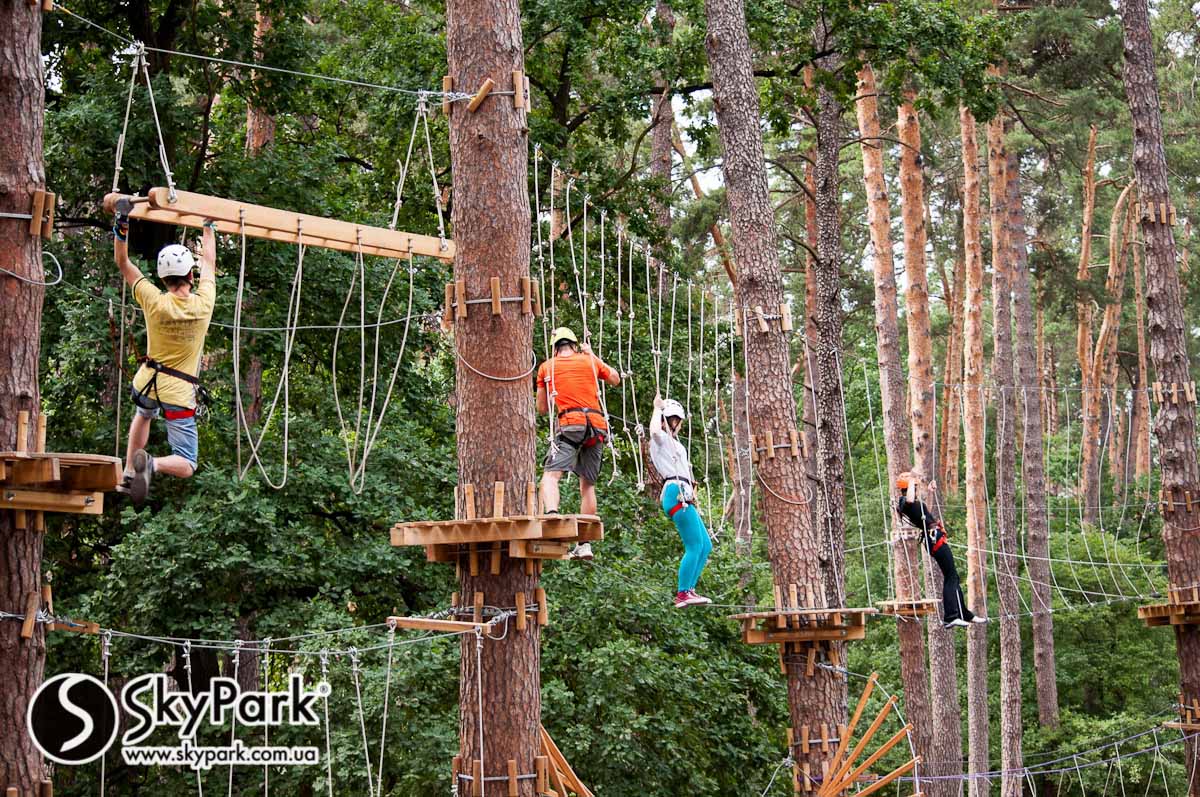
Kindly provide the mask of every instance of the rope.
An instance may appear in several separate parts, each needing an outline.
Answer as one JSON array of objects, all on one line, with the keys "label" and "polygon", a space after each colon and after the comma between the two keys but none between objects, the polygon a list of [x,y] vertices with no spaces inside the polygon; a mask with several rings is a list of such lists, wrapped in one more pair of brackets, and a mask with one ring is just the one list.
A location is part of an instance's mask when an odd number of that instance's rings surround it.
[{"label": "rope", "polygon": [[114,173],[112,187],[112,192],[116,193],[119,189],[119,182],[122,169],[123,155],[131,112],[134,92],[137,80],[140,63],[143,57],[142,50],[135,51],[130,72],[130,83],[127,97],[127,101],[122,128],[116,147]]},{"label": "rope", "polygon": [[[233,663],[233,681],[240,684],[239,678],[240,662],[243,647],[242,640],[237,640],[232,657]],[[227,797],[233,797],[234,764],[230,763],[228,772]],[[230,747],[233,747],[236,737],[236,712],[231,716]]]},{"label": "rope", "polygon": [[480,780],[479,788],[480,797],[485,797],[485,748],[483,700],[482,659],[483,638],[482,629],[476,626],[475,633],[477,707],[479,744]]},{"label": "rope", "polygon": [[[327,788],[329,797],[333,797],[332,761],[328,696],[332,689],[326,688],[323,696],[325,751]],[[323,684],[328,685],[329,652],[323,649],[319,654],[320,658],[321,678]]]},{"label": "rope", "polygon": [[382,781],[385,756],[387,728],[387,723],[390,705],[390,688],[392,677],[392,671],[396,625],[394,620],[389,620],[388,642],[389,642],[382,710],[380,745],[378,764],[376,793],[379,797],[383,796],[383,785]]},{"label": "rope", "polygon": [[[263,661],[260,675],[262,680],[263,692],[268,690],[270,682],[270,649],[272,642],[272,638],[268,637],[263,641],[264,652],[263,653]],[[269,765],[264,764],[263,773],[264,796],[269,797],[270,792],[269,787]],[[264,723],[264,746],[269,746],[269,725]]]},{"label": "rope", "polygon": [[[191,642],[185,642],[183,646],[183,655],[184,667],[186,674],[188,693],[194,693],[193,684],[191,654]],[[198,794],[202,797],[203,793],[202,777],[200,771],[196,771],[196,775]]]},{"label": "rope", "polygon": [[[112,631],[105,631],[101,637],[101,653],[103,672],[103,684],[106,690],[108,689],[110,670],[110,666]],[[99,784],[100,797],[104,797],[106,788],[106,777],[107,749],[101,756]]]},{"label": "rope", "polygon": [[355,648],[350,648],[351,669],[356,695],[356,708],[362,736],[364,760],[366,769],[368,788],[368,792],[373,781],[365,723],[365,718],[362,701],[361,688],[359,676],[359,654]]},{"label": "rope", "polygon": [[6,274],[14,278],[23,283],[38,287],[52,287],[57,285],[62,282],[63,276],[63,272],[62,267],[57,257],[48,251],[42,250],[41,253],[42,257],[48,257],[53,261],[57,271],[57,275],[52,282],[48,282],[31,279],[8,269],[0,267],[0,273]]},{"label": "rope", "polygon": [[[294,329],[284,335],[284,349],[282,369],[270,406],[260,427],[256,440],[245,413],[240,376],[241,339],[239,326],[242,315],[247,245],[245,229],[245,210],[239,210],[239,226],[241,238],[241,249],[233,337],[233,358],[235,405],[239,427],[237,442],[239,480],[244,480],[252,465],[256,465],[267,484],[278,491],[287,484],[289,469],[290,383],[290,366],[296,333]],[[260,456],[261,446],[275,414],[281,394],[283,398],[282,475],[278,483],[274,482]],[[287,309],[286,317],[289,322],[299,317],[306,245],[301,242],[297,248],[297,262]],[[245,432],[250,448],[250,460],[243,468],[241,462],[241,431]],[[303,223],[297,221],[297,235],[302,241]]]}]

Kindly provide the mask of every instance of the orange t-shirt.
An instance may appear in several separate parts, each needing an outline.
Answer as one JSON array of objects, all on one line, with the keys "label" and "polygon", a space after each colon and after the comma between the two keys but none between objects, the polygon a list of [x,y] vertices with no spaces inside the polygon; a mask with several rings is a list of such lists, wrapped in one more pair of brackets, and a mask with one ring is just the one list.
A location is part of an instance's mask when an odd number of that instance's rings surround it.
[{"label": "orange t-shirt", "polygon": [[537,385],[545,387],[548,397],[556,393],[551,409],[556,412],[578,408],[586,408],[598,411],[593,413],[567,412],[558,419],[559,426],[583,426],[590,420],[592,426],[599,430],[608,430],[603,414],[599,412],[600,406],[598,380],[610,378],[615,372],[596,357],[581,353],[568,356],[556,356],[540,365],[537,376]]}]

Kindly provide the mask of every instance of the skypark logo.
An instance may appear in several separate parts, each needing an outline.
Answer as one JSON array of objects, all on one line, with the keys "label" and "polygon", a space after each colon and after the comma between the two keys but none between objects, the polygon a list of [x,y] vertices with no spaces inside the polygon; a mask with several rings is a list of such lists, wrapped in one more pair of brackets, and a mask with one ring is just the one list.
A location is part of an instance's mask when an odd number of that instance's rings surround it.
[{"label": "skypark logo", "polygon": [[159,727],[176,727],[180,740],[192,740],[203,722],[219,727],[234,719],[240,726],[316,726],[320,722],[315,708],[318,700],[329,695],[329,685],[323,682],[312,692],[305,692],[302,675],[291,673],[287,692],[242,692],[237,682],[231,678],[219,677],[212,679],[210,692],[193,693],[170,690],[170,679],[163,673],[138,676],[122,689],[121,706],[136,721],[122,736],[122,745],[138,745]]},{"label": "skypark logo", "polygon": [[[128,682],[121,691],[120,706],[128,717],[128,728],[122,737],[122,755],[127,764],[149,766],[186,766],[199,771],[214,766],[310,765],[320,762],[316,747],[246,747],[238,740],[225,747],[196,746],[195,739],[203,729],[235,725],[247,727],[320,725],[316,704],[331,692],[328,682],[320,682],[313,691],[305,690],[302,675],[291,674],[285,692],[242,691],[235,679],[214,677],[207,692],[174,691],[167,675],[158,673],[139,676]],[[27,716],[27,726],[33,742],[46,757],[60,764],[79,765],[101,758],[113,745],[117,736],[118,701],[103,683],[88,675],[63,674],[47,680],[34,695]],[[181,743],[177,746],[140,746],[159,728],[171,728]]]}]

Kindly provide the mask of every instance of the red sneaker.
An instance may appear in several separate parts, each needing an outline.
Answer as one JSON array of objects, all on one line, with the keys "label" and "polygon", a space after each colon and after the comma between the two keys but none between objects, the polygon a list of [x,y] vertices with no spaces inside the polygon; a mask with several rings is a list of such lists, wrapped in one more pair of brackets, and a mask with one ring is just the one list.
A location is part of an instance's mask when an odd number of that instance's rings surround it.
[{"label": "red sneaker", "polygon": [[711,599],[697,594],[693,589],[686,592],[688,605],[704,605],[712,603]]},{"label": "red sneaker", "polygon": [[674,608],[683,608],[690,605],[689,593],[685,591],[678,591],[674,600]]}]

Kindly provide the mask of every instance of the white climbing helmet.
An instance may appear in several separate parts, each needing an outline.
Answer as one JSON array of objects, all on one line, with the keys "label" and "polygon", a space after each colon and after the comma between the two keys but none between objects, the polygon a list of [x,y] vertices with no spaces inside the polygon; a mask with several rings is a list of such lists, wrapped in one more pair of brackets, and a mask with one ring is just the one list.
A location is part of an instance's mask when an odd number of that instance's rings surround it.
[{"label": "white climbing helmet", "polygon": [[194,258],[191,252],[184,246],[177,244],[172,244],[163,248],[158,255],[157,262],[157,273],[160,278],[171,276],[191,276],[194,265]]},{"label": "white climbing helmet", "polygon": [[680,403],[673,399],[665,399],[662,405],[662,415],[664,419],[676,417],[682,420],[687,416],[684,409]]}]

